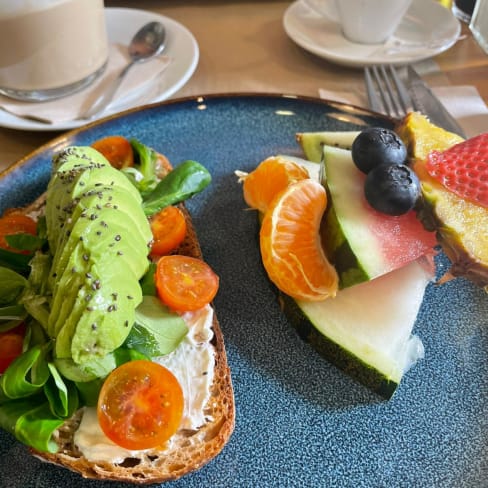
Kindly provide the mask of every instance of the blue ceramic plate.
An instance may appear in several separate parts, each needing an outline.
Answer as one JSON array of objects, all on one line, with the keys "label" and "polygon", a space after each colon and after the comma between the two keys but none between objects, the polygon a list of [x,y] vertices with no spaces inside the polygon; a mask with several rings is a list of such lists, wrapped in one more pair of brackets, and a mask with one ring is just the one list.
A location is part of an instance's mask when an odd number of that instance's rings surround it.
[{"label": "blue ceramic plate", "polygon": [[[47,185],[52,153],[70,144],[88,144],[104,135],[117,134],[135,137],[167,155],[174,164],[185,159],[196,159],[212,171],[213,185],[189,202],[206,259],[221,276],[221,287],[215,303],[225,338],[237,406],[236,430],[221,455],[201,470],[166,486],[179,487],[327,487],[331,486],[366,487],[487,487],[488,473],[488,338],[486,293],[461,279],[439,287],[429,285],[415,331],[423,340],[427,357],[406,375],[392,400],[384,401],[329,364],[300,339],[281,313],[272,288],[262,270],[256,238],[258,230],[255,214],[246,210],[234,170],[252,170],[263,158],[276,153],[301,154],[293,136],[298,131],[357,129],[372,124],[390,127],[391,121],[355,107],[315,99],[266,95],[230,95],[192,98],[141,108],[74,131],[52,141],[18,163],[0,179],[0,212],[9,206],[22,205],[34,199]],[[31,457],[26,449],[5,432],[0,432],[0,487],[65,488],[114,487],[118,484],[84,481],[79,476]]]}]

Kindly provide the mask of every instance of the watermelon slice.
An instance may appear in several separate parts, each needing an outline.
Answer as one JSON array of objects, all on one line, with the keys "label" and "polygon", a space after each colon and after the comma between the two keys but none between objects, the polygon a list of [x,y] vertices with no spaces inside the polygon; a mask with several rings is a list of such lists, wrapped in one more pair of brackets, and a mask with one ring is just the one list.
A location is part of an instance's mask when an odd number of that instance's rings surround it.
[{"label": "watermelon slice", "polygon": [[327,188],[330,196],[331,205],[327,211],[322,231],[324,244],[330,260],[335,266],[340,277],[340,288],[345,288],[372,279],[399,268],[425,255],[433,256],[436,243],[435,233],[426,231],[416,217],[414,211],[398,216],[389,216],[376,211],[367,202],[364,196],[364,183],[365,175],[358,170],[354,164],[350,151],[334,147],[324,146]]}]

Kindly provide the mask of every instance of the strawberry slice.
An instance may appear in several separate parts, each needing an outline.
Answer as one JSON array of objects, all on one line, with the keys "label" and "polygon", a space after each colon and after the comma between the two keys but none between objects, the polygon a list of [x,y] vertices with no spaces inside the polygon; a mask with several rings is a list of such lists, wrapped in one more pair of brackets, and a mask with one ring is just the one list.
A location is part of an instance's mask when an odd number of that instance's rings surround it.
[{"label": "strawberry slice", "polygon": [[444,151],[433,151],[429,153],[426,163],[427,172],[445,187],[462,198],[484,207],[488,207],[488,132],[459,143]]}]

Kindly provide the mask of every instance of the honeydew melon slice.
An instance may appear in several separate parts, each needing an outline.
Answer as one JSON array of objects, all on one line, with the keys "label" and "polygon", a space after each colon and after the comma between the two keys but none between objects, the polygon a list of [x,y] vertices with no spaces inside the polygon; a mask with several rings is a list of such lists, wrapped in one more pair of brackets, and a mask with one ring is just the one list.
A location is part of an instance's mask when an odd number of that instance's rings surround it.
[{"label": "honeydew melon slice", "polygon": [[424,356],[424,350],[421,340],[411,333],[424,297],[425,289],[432,276],[429,270],[418,260],[373,280],[339,291],[336,297],[319,302],[309,302],[289,299],[285,299],[285,311],[297,329],[299,335],[312,345],[320,354],[361,383],[386,398],[392,396],[406,371]]},{"label": "honeydew melon slice", "polygon": [[326,145],[350,150],[353,142],[359,133],[359,131],[324,131],[320,132],[305,132],[296,134],[296,139],[302,148],[306,158],[310,161],[316,162],[320,162],[322,155],[322,145]]},{"label": "honeydew melon slice", "polygon": [[320,181],[320,174],[319,176],[320,169],[320,165],[315,162],[296,156],[291,155],[287,154],[278,154],[277,157],[285,159],[303,167],[307,170],[309,177],[317,181]]},{"label": "honeydew melon slice", "polygon": [[433,255],[436,242],[435,233],[426,231],[416,216],[414,211],[398,216],[389,216],[376,211],[367,202],[364,196],[364,183],[365,175],[356,168],[350,151],[330,146],[323,146],[325,162],[326,185],[328,190],[329,204],[322,228],[324,246],[329,259],[336,266],[340,281],[339,287],[343,288],[370,280],[403,266],[425,255]]}]

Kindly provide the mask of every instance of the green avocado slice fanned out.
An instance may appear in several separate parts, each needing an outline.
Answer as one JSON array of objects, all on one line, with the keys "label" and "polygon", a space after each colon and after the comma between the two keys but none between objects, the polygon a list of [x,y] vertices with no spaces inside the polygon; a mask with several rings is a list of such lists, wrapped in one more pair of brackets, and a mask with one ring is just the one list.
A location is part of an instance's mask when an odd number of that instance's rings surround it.
[{"label": "green avocado slice fanned out", "polygon": [[124,175],[114,168],[96,151],[88,147],[70,147],[54,159],[54,174],[48,186],[46,216],[48,233],[53,259],[49,282],[52,295],[48,332],[54,340],[55,357],[82,363],[94,355],[100,358],[116,349],[124,342],[134,321],[135,309],[143,298],[139,281],[148,268],[148,245],[152,237],[151,229],[142,208],[142,200],[138,192]]}]

